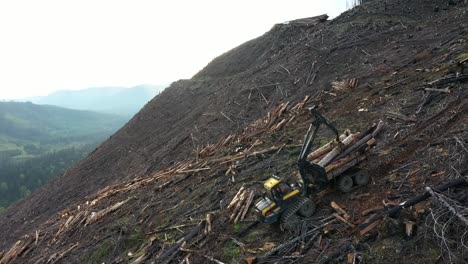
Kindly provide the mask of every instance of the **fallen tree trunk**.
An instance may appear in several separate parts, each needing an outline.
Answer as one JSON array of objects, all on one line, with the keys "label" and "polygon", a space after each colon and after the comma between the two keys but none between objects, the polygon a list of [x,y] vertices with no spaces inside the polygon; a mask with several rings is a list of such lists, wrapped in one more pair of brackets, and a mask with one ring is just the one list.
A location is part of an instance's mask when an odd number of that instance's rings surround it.
[{"label": "fallen tree trunk", "polygon": [[[393,216],[397,215],[401,210],[407,208],[427,199],[432,195],[427,191],[426,192],[391,208],[391,209],[379,214],[377,214],[371,218],[365,223],[358,226],[358,230],[361,231],[365,229],[372,224],[377,221],[385,217],[386,215]],[[433,190],[438,192],[442,192],[454,187],[467,184],[468,183],[466,179],[468,175],[466,175],[461,178],[450,182],[444,185],[438,187]]]}]

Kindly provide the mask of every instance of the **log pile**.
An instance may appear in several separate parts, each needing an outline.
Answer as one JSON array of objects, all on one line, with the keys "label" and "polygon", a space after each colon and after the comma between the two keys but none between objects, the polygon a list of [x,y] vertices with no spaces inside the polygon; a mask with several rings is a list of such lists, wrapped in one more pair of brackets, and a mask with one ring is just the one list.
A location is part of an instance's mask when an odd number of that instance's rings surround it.
[{"label": "log pile", "polygon": [[222,138],[215,144],[209,144],[204,147],[200,150],[198,152],[198,157],[200,158],[204,158],[210,156],[216,152],[216,151],[230,143],[236,138],[236,135],[229,135],[228,137]]},{"label": "log pile", "polygon": [[333,140],[308,155],[308,160],[325,168],[329,180],[334,178],[365,159],[366,157],[366,153],[377,143],[375,138],[384,126],[384,122],[380,121],[377,125],[372,125],[368,130],[363,133],[358,132],[356,133],[351,133],[347,131],[339,137],[340,142]]},{"label": "log pile", "polygon": [[239,136],[238,138],[239,142],[246,142],[259,135],[263,133],[272,133],[276,131],[280,130],[285,126],[291,123],[297,116],[301,114],[301,111],[309,100],[309,96],[306,96],[302,101],[292,106],[290,102],[282,103],[279,105],[265,116],[256,120],[253,124],[247,126]]},{"label": "log pile", "polygon": [[245,187],[241,187],[237,193],[231,201],[227,207],[227,208],[231,213],[229,219],[231,221],[235,224],[244,220],[251,205],[255,194],[253,190],[249,190],[244,188]]},{"label": "log pile", "polygon": [[309,101],[310,97],[306,95],[303,100],[293,105],[289,102],[279,104],[278,106],[271,111],[267,113],[267,115],[258,119],[248,126],[239,134],[232,134],[222,138],[216,144],[208,144],[195,150],[197,160],[200,158],[204,158],[212,156],[217,153],[222,149],[232,143],[243,143],[251,141],[254,138],[264,133],[272,133],[280,130],[295,120],[298,115],[302,114],[301,110],[304,109],[305,104]]}]

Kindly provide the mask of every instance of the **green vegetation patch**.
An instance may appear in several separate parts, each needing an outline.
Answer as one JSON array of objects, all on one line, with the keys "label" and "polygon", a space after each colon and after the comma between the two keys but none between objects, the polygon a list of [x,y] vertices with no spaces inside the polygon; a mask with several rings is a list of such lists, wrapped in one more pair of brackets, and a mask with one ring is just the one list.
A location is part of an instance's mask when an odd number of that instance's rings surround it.
[{"label": "green vegetation patch", "polygon": [[457,59],[455,60],[460,61],[467,59],[468,59],[468,53],[463,53],[459,55],[455,58]]},{"label": "green vegetation patch", "polygon": [[224,245],[223,250],[224,256],[233,259],[237,259],[240,257],[241,253],[240,247],[231,240],[228,240]]},{"label": "green vegetation patch", "polygon": [[110,255],[114,246],[113,242],[110,240],[105,240],[105,241],[101,243],[95,251],[87,258],[85,258],[84,263],[93,264],[99,264],[103,263],[106,258],[106,257]]}]

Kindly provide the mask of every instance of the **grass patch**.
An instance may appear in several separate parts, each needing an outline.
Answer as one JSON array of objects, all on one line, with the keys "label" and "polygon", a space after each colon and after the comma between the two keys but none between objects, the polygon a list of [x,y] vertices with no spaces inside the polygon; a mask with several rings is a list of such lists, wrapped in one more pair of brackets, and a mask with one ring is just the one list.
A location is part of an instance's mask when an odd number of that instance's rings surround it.
[{"label": "grass patch", "polygon": [[234,224],[233,228],[235,232],[238,232],[242,230],[243,229],[243,225],[241,223],[237,223],[235,224]]},{"label": "grass patch", "polygon": [[224,244],[223,250],[224,256],[228,257],[232,259],[237,259],[239,258],[241,253],[240,248],[239,246],[235,244],[231,239]]},{"label": "grass patch", "polygon": [[99,264],[103,263],[106,257],[111,254],[113,247],[114,249],[114,245],[111,240],[105,240],[89,257],[85,258],[84,263],[93,264]]},{"label": "grass patch", "polygon": [[468,59],[468,53],[463,53],[459,55],[455,58],[457,59],[455,60],[460,61],[467,59]]}]

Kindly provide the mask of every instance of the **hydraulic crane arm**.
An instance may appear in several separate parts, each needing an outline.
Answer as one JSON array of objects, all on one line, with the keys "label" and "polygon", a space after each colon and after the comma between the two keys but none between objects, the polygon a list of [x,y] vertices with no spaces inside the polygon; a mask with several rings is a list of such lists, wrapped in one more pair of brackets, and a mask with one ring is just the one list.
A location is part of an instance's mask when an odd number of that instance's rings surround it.
[{"label": "hydraulic crane arm", "polygon": [[[314,107],[311,108],[309,108],[310,113],[314,116],[314,119],[309,126],[309,128],[305,136],[303,145],[302,146],[298,162],[300,174],[305,186],[307,186],[311,183],[311,179],[307,175],[311,170],[313,178],[319,178],[318,181],[326,181],[326,174],[324,169],[318,165],[307,162],[307,157],[311,151],[312,147],[321,124],[323,124],[332,131],[336,135],[336,139],[339,143],[339,132],[333,125],[329,123],[327,119],[320,114]],[[305,187],[304,193],[308,192],[307,191],[307,187]]]}]

